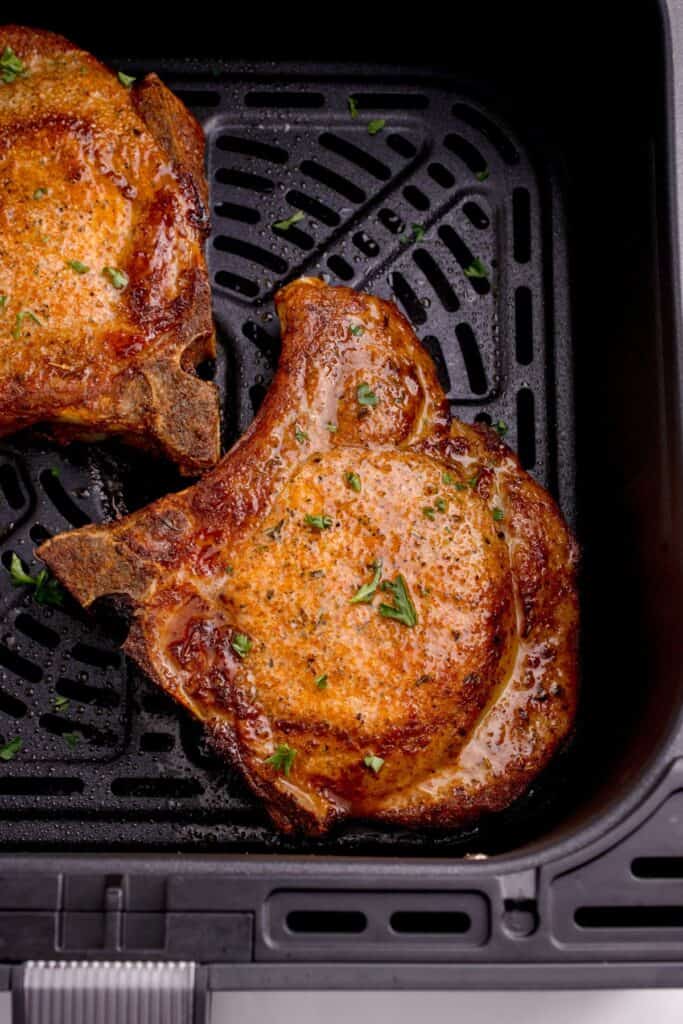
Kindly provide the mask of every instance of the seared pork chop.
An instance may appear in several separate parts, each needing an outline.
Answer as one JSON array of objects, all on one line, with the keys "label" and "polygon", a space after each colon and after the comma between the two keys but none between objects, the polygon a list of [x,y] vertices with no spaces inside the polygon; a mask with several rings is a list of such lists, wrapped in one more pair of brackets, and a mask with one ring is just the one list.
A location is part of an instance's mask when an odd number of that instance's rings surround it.
[{"label": "seared pork chop", "polygon": [[196,485],[108,526],[90,526],[49,540],[38,553],[84,606],[106,594],[126,597],[134,618],[125,649],[157,683],[203,721],[218,750],[239,767],[280,828],[323,833],[337,820],[353,816],[412,825],[454,826],[507,804],[524,791],[570,731],[575,711],[577,680],[576,547],[551,497],[521,469],[518,460],[492,430],[452,421],[432,364],[404,317],[388,301],[303,278],[285,287],[276,297],[283,340],[279,369],[254,424],[217,467]]},{"label": "seared pork chop", "polygon": [[215,351],[209,282],[202,248],[208,226],[203,134],[197,122],[153,74],[135,84],[124,76],[122,81],[92,57],[58,36],[39,30],[0,26],[0,437],[35,423],[47,423],[57,438],[122,436],[130,443],[161,451],[189,473],[214,465],[219,455],[219,413],[215,388],[192,374],[193,366]]}]

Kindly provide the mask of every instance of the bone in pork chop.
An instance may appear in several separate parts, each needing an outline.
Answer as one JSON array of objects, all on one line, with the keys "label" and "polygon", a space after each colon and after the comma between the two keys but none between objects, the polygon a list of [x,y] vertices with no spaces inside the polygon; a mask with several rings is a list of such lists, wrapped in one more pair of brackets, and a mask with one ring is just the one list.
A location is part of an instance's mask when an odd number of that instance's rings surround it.
[{"label": "bone in pork chop", "polygon": [[289,284],[276,297],[284,337],[279,369],[259,413],[244,437],[200,483],[108,526],[89,526],[46,542],[38,553],[84,606],[104,595],[125,595],[134,614],[125,648],[153,679],[203,722],[219,751],[242,772],[280,827],[319,834],[347,816],[412,825],[453,826],[506,806],[526,789],[570,731],[575,711],[577,680],[576,546],[554,502],[491,429],[452,421],[432,364],[407,322],[391,303],[311,278]]},{"label": "bone in pork chop", "polygon": [[215,388],[193,375],[194,365],[215,351],[210,292],[203,250],[208,224],[203,135],[197,122],[154,74],[134,83],[123,75],[123,81],[88,54],[57,35],[8,25],[0,28],[0,436],[37,423],[46,424],[59,440],[120,435],[130,443],[165,453],[187,473],[213,466],[219,457],[219,411]]}]

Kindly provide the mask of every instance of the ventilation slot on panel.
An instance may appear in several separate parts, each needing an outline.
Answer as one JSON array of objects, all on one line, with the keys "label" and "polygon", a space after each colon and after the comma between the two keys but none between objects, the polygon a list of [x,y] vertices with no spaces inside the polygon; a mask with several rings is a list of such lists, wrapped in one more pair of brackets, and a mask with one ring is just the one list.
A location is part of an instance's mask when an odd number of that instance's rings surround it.
[{"label": "ventilation slot on panel", "polygon": [[320,184],[335,192],[351,202],[358,204],[366,201],[366,194],[359,186],[327,167],[313,160],[304,160],[301,165],[301,170],[304,175],[316,181]]},{"label": "ventilation slot on panel", "polygon": [[59,694],[76,702],[86,704],[91,704],[99,708],[113,708],[119,706],[120,698],[118,694],[109,688],[91,685],[85,682],[64,677],[60,677],[56,685],[56,689]]},{"label": "ventilation slot on panel", "polygon": [[471,250],[450,225],[444,225],[438,229],[439,236],[460,265],[469,285],[479,294],[484,294],[490,292],[490,283],[487,276],[479,276],[482,272]]},{"label": "ventilation slot on panel", "polygon": [[251,208],[239,205],[229,202],[221,202],[215,206],[215,211],[216,215],[222,218],[246,224],[254,224],[258,223],[260,219],[260,215],[258,211]]},{"label": "ventilation slot on panel", "polygon": [[91,522],[90,517],[77,505],[66,491],[59,478],[50,470],[46,469],[40,475],[40,481],[44,491],[60,514],[74,527],[84,526]]},{"label": "ventilation slot on panel", "polygon": [[662,879],[683,878],[683,857],[669,856],[665,857],[644,857],[633,859],[631,866],[632,873],[637,877],[647,879]]},{"label": "ventilation slot on panel", "polygon": [[255,263],[261,267],[277,274],[283,274],[287,269],[287,263],[280,257],[269,251],[238,238],[223,235],[219,235],[214,240],[214,245],[217,250],[237,256],[245,260]]},{"label": "ventilation slot on panel", "polygon": [[[43,673],[41,668],[37,665],[18,654],[17,652],[0,643],[0,666],[6,669],[28,682],[32,683],[36,683],[41,680]],[[0,697],[0,710],[2,706],[2,697]]]},{"label": "ventilation slot on panel", "polygon": [[460,347],[470,389],[474,395],[484,395],[487,390],[487,379],[481,355],[474,332],[469,324],[462,322],[455,327],[456,334]]},{"label": "ventilation slot on panel", "polygon": [[291,931],[297,933],[329,934],[333,933],[346,934],[358,934],[364,932],[367,926],[367,918],[361,911],[352,911],[330,910],[324,911],[304,910],[288,912],[286,919],[287,928]]},{"label": "ventilation slot on panel", "polygon": [[449,372],[439,340],[434,335],[426,335],[422,340],[422,344],[429,353],[435,365],[439,382],[447,395],[451,389],[451,382]]},{"label": "ventilation slot on panel", "polygon": [[270,179],[263,176],[248,172],[241,171],[233,168],[219,168],[216,173],[216,180],[221,184],[262,194],[267,194],[273,191],[275,187],[274,182]]},{"label": "ventilation slot on panel", "polygon": [[14,696],[0,689],[0,712],[16,719],[23,718],[26,714],[28,709],[25,703]]},{"label": "ventilation slot on panel", "polygon": [[298,190],[291,190],[285,195],[286,202],[296,210],[300,210],[312,218],[319,221],[329,227],[335,227],[339,224],[341,219],[337,212],[328,206],[316,199]]},{"label": "ventilation slot on panel", "polygon": [[174,88],[174,94],[187,106],[191,108],[211,108],[219,105],[221,98],[220,93],[210,90],[191,90],[179,88]]},{"label": "ventilation slot on panel", "polygon": [[342,280],[348,282],[353,278],[354,274],[353,267],[342,257],[336,254],[329,257],[327,261],[327,265],[334,274]]},{"label": "ventilation slot on panel", "polygon": [[640,906],[589,906],[579,907],[574,914],[575,923],[582,928],[660,929],[675,928],[683,928],[683,906]]},{"label": "ventilation slot on panel", "polygon": [[279,146],[269,144],[250,138],[240,136],[220,135],[217,140],[216,145],[220,150],[236,154],[244,155],[265,161],[278,164],[285,164],[289,158],[286,150]]},{"label": "ventilation slot on panel", "polygon": [[146,752],[155,753],[160,753],[167,752],[173,749],[175,745],[175,738],[172,734],[166,733],[157,733],[147,732],[142,735],[140,741],[140,749]]},{"label": "ventilation slot on panel", "polygon": [[431,178],[439,185],[443,188],[448,189],[452,188],[455,184],[455,179],[451,172],[446,167],[439,163],[433,161],[428,168],[428,172]]},{"label": "ventilation slot on panel", "polygon": [[343,138],[328,132],[321,134],[319,141],[322,147],[350,162],[368,173],[379,181],[388,181],[391,177],[391,170],[387,165],[354,144]]},{"label": "ventilation slot on panel", "polygon": [[282,109],[314,109],[323,107],[325,103],[324,95],[317,92],[254,91],[247,93],[245,100],[246,107],[260,107]]},{"label": "ventilation slot on panel", "polygon": [[393,210],[386,208],[382,208],[378,215],[378,221],[389,231],[393,234],[402,234],[405,230],[405,222]]},{"label": "ventilation slot on panel", "polygon": [[[81,737],[85,744],[91,744],[96,747],[113,747],[118,739],[111,729],[98,728],[87,722],[77,719],[69,719],[53,713],[41,715],[39,720],[41,727],[55,736],[63,738],[65,742],[64,749],[64,757],[77,756],[79,752]],[[71,744],[66,738],[77,736],[76,744]]]},{"label": "ventilation slot on panel", "polygon": [[358,231],[353,236],[353,243],[364,255],[370,258],[379,254],[379,245],[364,231]]},{"label": "ventilation slot on panel", "polygon": [[253,321],[248,321],[243,324],[242,331],[244,335],[259,351],[274,366],[279,352],[279,342],[274,338],[262,327],[257,323]]},{"label": "ventilation slot on panel", "polygon": [[426,194],[420,189],[413,185],[408,185],[403,190],[403,194],[406,200],[416,209],[422,212],[428,210],[430,206],[430,201]]},{"label": "ventilation slot on panel", "polygon": [[110,651],[84,643],[79,642],[72,648],[72,654],[75,659],[85,664],[104,669],[112,667],[118,667],[121,661],[121,657],[119,653],[115,651]]},{"label": "ventilation slot on panel", "polygon": [[358,109],[363,110],[387,110],[400,111],[423,110],[430,104],[427,96],[417,93],[361,93],[354,95]]},{"label": "ventilation slot on panel", "polygon": [[29,530],[29,536],[36,546],[38,546],[50,538],[52,535],[41,523],[34,523]]},{"label": "ventilation slot on panel", "polygon": [[534,398],[533,394],[529,389],[525,388],[520,390],[517,396],[517,441],[518,453],[521,464],[525,469],[532,469],[536,462],[536,444]]},{"label": "ventilation slot on panel", "polygon": [[26,502],[16,471],[10,464],[6,463],[0,466],[0,490],[11,509],[16,510],[21,508]]},{"label": "ventilation slot on panel", "polygon": [[463,212],[471,224],[476,228],[480,230],[484,230],[490,226],[490,221],[486,212],[474,201],[467,201],[463,207]]},{"label": "ventilation slot on panel", "polygon": [[401,272],[396,271],[391,275],[392,289],[397,300],[403,307],[408,317],[414,325],[419,326],[424,324],[427,319],[427,314],[425,309],[411,286]]},{"label": "ventilation slot on panel", "polygon": [[519,154],[516,148],[496,124],[479,111],[465,104],[455,104],[453,108],[453,114],[472,127],[488,139],[503,159],[510,164],[516,164],[519,160]]},{"label": "ventilation slot on panel", "polygon": [[422,272],[438,297],[444,309],[448,312],[454,312],[458,310],[460,303],[448,279],[430,253],[423,249],[416,249],[413,253],[413,259],[415,263]]},{"label": "ventilation slot on panel", "polygon": [[458,134],[453,133],[446,136],[444,140],[445,146],[465,164],[474,176],[483,172],[487,169],[486,161],[478,149],[467,140]]},{"label": "ventilation slot on panel", "polygon": [[39,797],[68,796],[84,792],[84,782],[80,778],[39,777],[18,777],[0,777],[0,796],[20,796]]},{"label": "ventilation slot on panel", "polygon": [[236,294],[250,298],[256,297],[259,292],[259,288],[256,283],[244,277],[225,270],[221,270],[216,273],[215,278],[216,283],[220,286],[236,293]]},{"label": "ventilation slot on panel", "polygon": [[396,133],[392,133],[386,137],[387,145],[396,153],[406,159],[414,157],[417,153],[417,149],[414,144],[403,136]]},{"label": "ventilation slot on panel", "polygon": [[521,365],[530,365],[533,360],[533,332],[532,301],[530,289],[524,287],[518,287],[515,292],[515,345],[517,362]]},{"label": "ventilation slot on panel", "polygon": [[51,650],[56,649],[60,643],[60,635],[54,630],[46,626],[28,614],[21,613],[16,617],[14,625],[17,630],[38,644]]},{"label": "ventilation slot on panel", "polygon": [[391,915],[390,926],[396,933],[411,934],[464,934],[470,929],[471,923],[469,915],[457,912],[423,911],[397,911]]},{"label": "ventilation slot on panel", "polygon": [[111,788],[113,795],[121,797],[138,797],[154,799],[185,799],[200,795],[202,791],[202,786],[197,780],[185,778],[121,778],[113,780]]}]

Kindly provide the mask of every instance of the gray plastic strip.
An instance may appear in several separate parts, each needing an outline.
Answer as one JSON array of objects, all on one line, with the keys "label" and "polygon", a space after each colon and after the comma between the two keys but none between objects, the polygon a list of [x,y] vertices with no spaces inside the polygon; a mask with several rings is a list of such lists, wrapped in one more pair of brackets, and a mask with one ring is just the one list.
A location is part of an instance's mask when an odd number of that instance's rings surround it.
[{"label": "gray plastic strip", "polygon": [[99,1021],[116,1024],[192,1024],[194,1011],[195,963],[131,962],[29,961],[25,966],[19,1021],[23,1024],[94,1024]]}]

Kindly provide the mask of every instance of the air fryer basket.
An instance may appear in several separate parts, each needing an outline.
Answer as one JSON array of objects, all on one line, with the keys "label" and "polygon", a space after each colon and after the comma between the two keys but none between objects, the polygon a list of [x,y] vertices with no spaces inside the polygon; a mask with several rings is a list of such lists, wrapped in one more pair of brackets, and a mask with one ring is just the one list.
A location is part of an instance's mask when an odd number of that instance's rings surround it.
[{"label": "air fryer basket", "polygon": [[[44,609],[0,577],[0,736],[23,738],[22,752],[0,769],[0,938],[15,960],[30,956],[186,956],[234,965],[214,971],[213,985],[256,983],[250,960],[270,962],[258,985],[435,984],[624,983],[605,963],[634,962],[645,982],[665,981],[679,956],[683,903],[680,819],[681,688],[681,467],[676,266],[667,143],[669,27],[666,13],[645,0],[614,19],[593,5],[568,8],[494,6],[490,17],[460,10],[458,32],[438,32],[426,9],[405,34],[369,19],[362,33],[343,25],[318,47],[331,61],[246,62],[252,55],[312,49],[282,25],[226,42],[199,20],[135,33],[142,57],[115,62],[133,75],[154,67],[202,120],[207,136],[213,227],[208,253],[221,350],[216,366],[201,367],[222,389],[226,446],[244,430],[257,409],[277,363],[278,333],[271,300],[276,287],[302,272],[394,297],[431,353],[457,416],[503,421],[524,465],[556,495],[582,546],[582,698],[575,739],[515,807],[467,832],[439,834],[350,825],[321,843],[279,837],[238,778],[205,749],[197,726],[120,657],[115,640],[117,625],[74,608]],[[46,535],[130,510],[181,483],[169,467],[111,444],[58,449],[33,432],[0,444],[0,556],[5,567],[14,551],[33,569],[32,549]],[[127,27],[112,23],[104,40],[92,26],[54,19],[52,24],[97,53],[130,50]],[[191,60],[170,56],[216,49],[241,58]],[[286,233],[272,226],[300,208],[306,216]],[[463,273],[475,256],[490,270],[484,280]],[[349,960],[372,964],[361,979]],[[42,927],[54,915],[56,938]],[[370,135],[368,121],[386,122]]]}]

